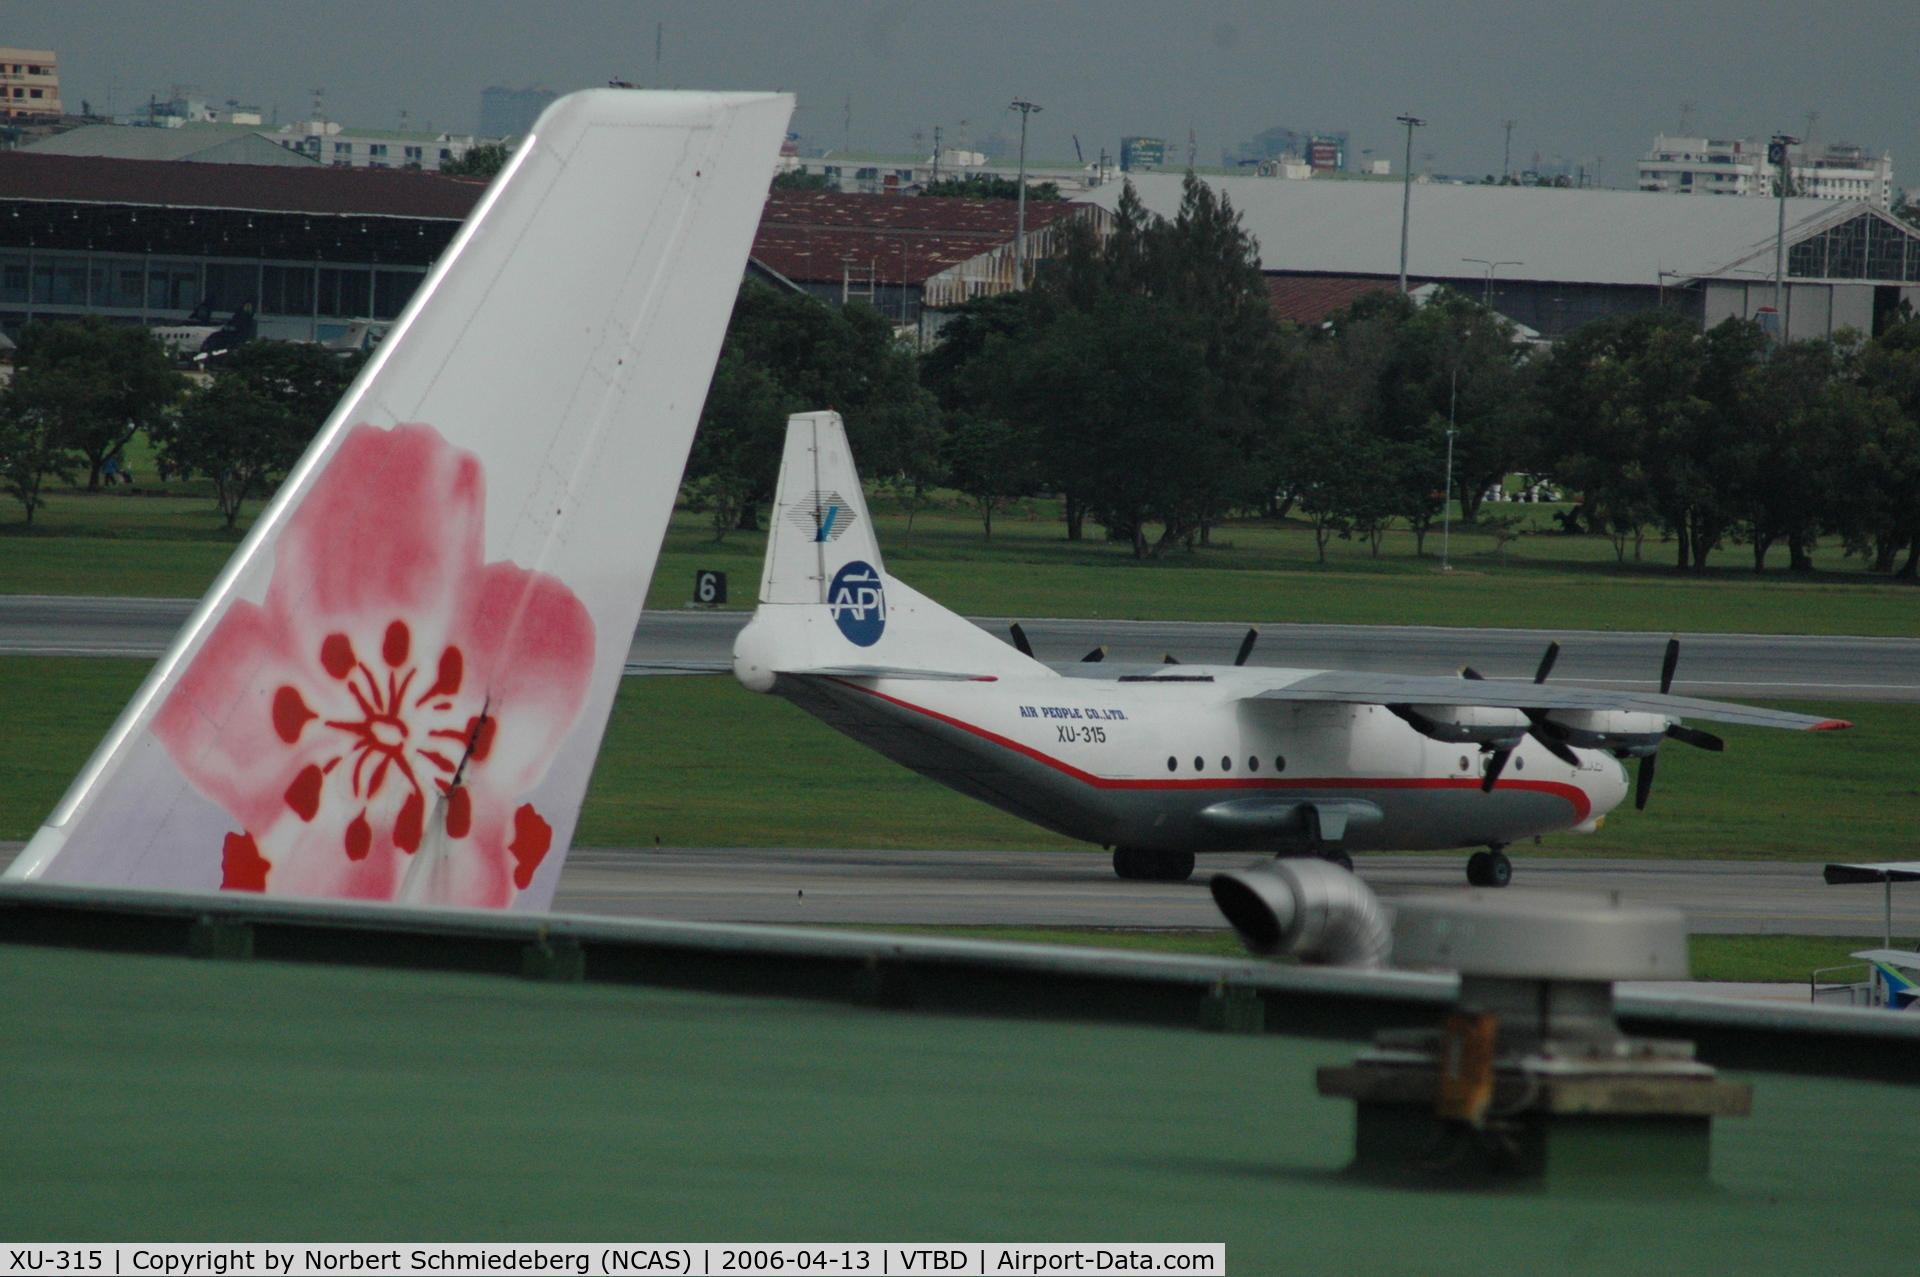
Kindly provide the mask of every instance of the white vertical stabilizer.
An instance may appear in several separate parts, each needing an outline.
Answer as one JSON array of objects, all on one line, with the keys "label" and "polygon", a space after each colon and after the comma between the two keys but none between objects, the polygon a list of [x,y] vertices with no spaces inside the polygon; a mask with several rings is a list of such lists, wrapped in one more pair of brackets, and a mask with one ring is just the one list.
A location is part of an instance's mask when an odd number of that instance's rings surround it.
[{"label": "white vertical stabilizer", "polygon": [[885,572],[874,528],[840,416],[831,411],[793,415],[789,420],[756,615],[735,642],[735,673],[748,688],[770,692],[777,673],[887,671],[895,675],[994,677],[1052,673],[1047,667],[1025,656]]},{"label": "white vertical stabilizer", "polygon": [[552,898],[792,108],[788,95],[594,91],[552,104],[486,194],[196,612],[7,877],[19,879],[543,909]]}]

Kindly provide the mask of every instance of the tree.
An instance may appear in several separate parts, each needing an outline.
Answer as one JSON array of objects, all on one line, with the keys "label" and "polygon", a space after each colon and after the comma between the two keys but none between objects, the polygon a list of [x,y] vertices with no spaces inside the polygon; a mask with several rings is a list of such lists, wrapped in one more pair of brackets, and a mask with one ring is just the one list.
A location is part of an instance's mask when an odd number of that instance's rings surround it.
[{"label": "tree", "polygon": [[510,149],[504,142],[482,144],[468,148],[463,155],[440,163],[439,172],[446,176],[481,178],[491,180],[504,166],[511,153]]},{"label": "tree", "polygon": [[777,480],[788,405],[782,390],[769,374],[736,349],[726,349],[719,357],[687,466],[689,496],[712,514],[716,542],[722,541],[727,531],[743,525],[743,516],[754,501]]},{"label": "tree", "polygon": [[[1018,200],[1019,184],[1017,179],[991,175],[974,175],[958,178],[947,178],[927,183],[922,189],[922,197]],[[1028,183],[1026,199],[1030,202],[1057,202],[1063,198],[1057,184],[1052,182]]]},{"label": "tree", "polygon": [[141,430],[163,427],[167,413],[189,383],[172,369],[167,349],[144,326],[111,324],[95,315],[80,320],[30,324],[23,330],[15,356],[15,386],[44,418],[59,444],[86,457],[89,489],[97,489],[106,460],[120,457],[127,443]]},{"label": "tree", "polygon": [[24,391],[18,384],[0,392],[0,486],[24,506],[26,524],[31,526],[35,511],[44,505],[43,484],[50,475],[72,484],[78,457],[62,440],[58,415],[35,404],[31,390]]},{"label": "tree", "polygon": [[[834,308],[810,296],[775,290],[754,280],[741,286],[715,375],[719,398],[711,394],[699,430],[720,436],[704,443],[698,433],[685,478],[687,485],[744,494],[728,500],[744,530],[758,527],[758,506],[771,501],[778,470],[780,431],[790,413],[833,409],[840,412],[863,473],[884,483],[911,469],[925,477],[929,455],[936,456],[940,414],[933,396],[919,385],[913,355],[896,339],[892,323],[862,302]],[[778,421],[770,442],[760,433],[771,419],[765,411],[765,388],[776,392]],[[764,379],[748,394],[747,369]],[[718,386],[723,366],[737,385]],[[748,411],[745,402],[762,405]]]},{"label": "tree", "polygon": [[811,173],[804,170],[793,170],[776,174],[772,181],[770,189],[774,191],[803,192],[827,191],[836,189],[835,183],[824,174]]},{"label": "tree", "polygon": [[284,472],[298,457],[305,444],[294,427],[292,412],[269,396],[257,392],[244,378],[217,376],[211,385],[188,396],[163,451],[171,461],[206,474],[214,482],[216,502],[228,528],[233,529],[244,500],[267,491],[272,477]]},{"label": "tree", "polygon": [[983,517],[984,539],[991,541],[993,512],[1003,499],[1024,494],[1032,490],[1034,463],[1033,439],[1025,432],[1003,420],[970,416],[960,419],[946,439],[947,468],[954,486],[974,500]]}]

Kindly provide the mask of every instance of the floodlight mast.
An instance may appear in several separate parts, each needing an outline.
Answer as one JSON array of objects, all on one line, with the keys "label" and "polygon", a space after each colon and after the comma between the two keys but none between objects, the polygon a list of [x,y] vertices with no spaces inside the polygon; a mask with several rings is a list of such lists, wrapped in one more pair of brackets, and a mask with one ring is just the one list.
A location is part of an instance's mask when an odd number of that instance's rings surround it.
[{"label": "floodlight mast", "polygon": [[1799,143],[1801,139],[1785,134],[1775,134],[1770,141],[1768,149],[1768,160],[1778,166],[1778,215],[1776,239],[1776,259],[1773,307],[1775,312],[1776,340],[1782,344],[1786,339],[1786,317],[1784,303],[1784,247],[1785,203],[1791,184],[1790,147]]},{"label": "floodlight mast", "polygon": [[1025,288],[1024,250],[1026,186],[1026,151],[1029,116],[1044,109],[1028,100],[1015,100],[1008,109],[1020,111],[1022,116],[1018,174],[1017,209],[1014,273],[1015,290],[1019,291]]},{"label": "floodlight mast", "polygon": [[1490,298],[1491,284],[1494,272],[1498,267],[1508,265],[1525,265],[1520,261],[1491,261],[1484,259],[1462,258],[1463,263],[1480,264],[1487,267],[1483,295],[1483,308],[1491,310]]},{"label": "floodlight mast", "polygon": [[1407,129],[1405,167],[1403,175],[1403,209],[1400,254],[1399,286],[1402,296],[1408,293],[1407,263],[1408,259],[1408,232],[1410,208],[1412,138],[1414,128],[1426,126],[1427,121],[1408,113],[1395,118]]}]

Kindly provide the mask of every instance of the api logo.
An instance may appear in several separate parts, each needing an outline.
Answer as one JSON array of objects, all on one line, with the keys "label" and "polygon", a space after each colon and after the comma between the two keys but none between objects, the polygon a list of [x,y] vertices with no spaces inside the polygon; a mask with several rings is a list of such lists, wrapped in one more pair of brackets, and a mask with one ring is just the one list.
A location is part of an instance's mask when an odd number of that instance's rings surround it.
[{"label": "api logo", "polygon": [[828,591],[828,603],[839,629],[854,644],[867,648],[879,640],[885,628],[885,602],[880,574],[870,565],[858,560],[848,562],[835,575]]}]

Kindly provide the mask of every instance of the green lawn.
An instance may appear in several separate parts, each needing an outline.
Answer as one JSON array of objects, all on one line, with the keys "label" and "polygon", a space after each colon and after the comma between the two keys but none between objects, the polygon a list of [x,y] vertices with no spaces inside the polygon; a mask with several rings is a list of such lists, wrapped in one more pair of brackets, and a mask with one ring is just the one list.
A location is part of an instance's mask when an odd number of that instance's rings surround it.
[{"label": "green lawn", "polygon": [[833,1005],[434,973],[166,958],[0,946],[0,985],[9,1013],[0,1059],[10,1089],[0,1235],[68,1240],[421,1240],[1224,1241],[1233,1274],[1887,1273],[1908,1263],[1920,1211],[1904,1193],[1861,1198],[1876,1169],[1907,1164],[1920,1130],[1908,1087],[1756,1074],[1754,1116],[1715,1124],[1713,1187],[1696,1192],[1541,1195],[1384,1189],[1340,1174],[1351,1153],[1351,1105],[1314,1094],[1314,1068],[1351,1060],[1355,1045],[1285,1037],[883,1012]]},{"label": "green lawn", "polygon": [[[728,677],[628,678],[620,689],[575,842],[589,846],[806,846],[863,848],[1054,848],[1079,846],[924,780],[842,737],[780,699],[748,693]],[[1811,734],[1724,726],[1729,751],[1715,755],[1673,744],[1663,751],[1658,786],[1647,812],[1618,808],[1598,834],[1552,836],[1527,854],[1671,858],[1820,860],[1831,855],[1837,831],[1844,831],[1848,856],[1867,860],[1910,858],[1920,802],[1914,759],[1920,756],[1920,706],[1795,703],[1794,708],[1849,718],[1852,731]],[[137,685],[147,662],[92,658],[0,657],[0,701],[14,708],[10,739],[32,745],[0,752],[0,838],[24,839],[46,814]]]},{"label": "green lawn", "polygon": [[[1454,573],[1438,572],[1439,537],[1429,537],[1426,557],[1416,557],[1410,533],[1391,533],[1378,559],[1360,542],[1333,542],[1327,565],[1317,563],[1310,532],[1298,523],[1238,522],[1217,529],[1214,544],[1143,565],[1090,529],[1090,541],[1067,542],[1054,502],[1028,501],[1000,516],[989,544],[972,512],[954,503],[922,514],[908,540],[904,518],[876,497],[876,518],[890,570],[947,605],[968,614],[1579,628],[1910,635],[1920,630],[1915,588],[1870,575],[1831,545],[1816,554],[1817,572],[1791,579],[1779,567],[1756,579],[1745,550],[1735,546],[1715,556],[1715,568],[1703,577],[1676,577],[1666,547],[1650,539],[1642,562],[1619,564],[1607,539],[1549,532],[1551,506],[1525,507],[1542,532],[1516,542],[1503,564],[1479,531],[1462,527],[1453,538]],[[59,489],[31,527],[0,519],[0,593],[198,595],[219,571],[234,540],[195,483],[160,485],[136,462],[142,485],[95,494]],[[717,544],[705,516],[676,514],[656,571],[648,606],[677,609],[690,598],[695,568],[727,570],[735,607],[750,607],[758,580],[765,534],[733,532]],[[258,510],[250,502],[242,528]]]}]

